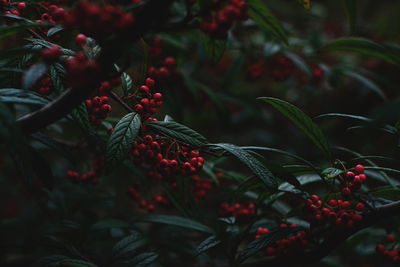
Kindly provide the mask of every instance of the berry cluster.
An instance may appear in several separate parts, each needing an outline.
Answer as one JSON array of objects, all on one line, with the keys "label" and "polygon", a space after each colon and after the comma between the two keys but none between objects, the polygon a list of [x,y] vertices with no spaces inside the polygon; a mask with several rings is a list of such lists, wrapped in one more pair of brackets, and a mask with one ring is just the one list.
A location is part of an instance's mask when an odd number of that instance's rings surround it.
[{"label": "berry cluster", "polygon": [[4,11],[4,14],[8,14],[12,15],[21,16],[23,15],[26,9],[26,3],[24,2],[18,2],[16,6],[16,8],[11,8],[11,5],[6,1],[8,0],[3,0],[1,1],[0,2],[0,9],[4,10],[5,8],[9,7],[9,10]]},{"label": "berry cluster", "polygon": [[147,176],[150,178],[154,178],[160,180],[167,180],[176,176],[177,175],[192,175],[197,173],[202,167],[204,163],[204,158],[200,156],[199,150],[191,150],[187,147],[179,144],[168,139],[154,140],[151,135],[147,135],[140,141],[135,141],[133,150],[132,150],[131,155],[135,164],[138,165],[147,170]]},{"label": "berry cluster", "polygon": [[132,14],[126,12],[118,7],[110,5],[101,6],[87,2],[82,2],[65,14],[62,24],[67,28],[78,28],[93,37],[101,39],[115,33],[118,33],[131,27],[134,22],[134,18]]},{"label": "berry cluster", "polygon": [[364,173],[364,166],[359,164],[355,168],[355,173],[350,171],[347,172],[345,176],[346,177],[345,179],[341,179],[342,185],[345,185],[344,186],[341,192],[343,196],[348,197],[352,195],[352,193],[358,190],[366,180],[366,176]]},{"label": "berry cluster", "polygon": [[87,56],[82,52],[78,52],[74,57],[67,59],[64,63],[65,68],[67,72],[66,79],[73,88],[77,88],[78,87],[83,86],[91,82],[97,75],[100,70],[100,68],[95,61],[89,60]]},{"label": "berry cluster", "polygon": [[232,25],[235,21],[244,20],[248,19],[248,5],[245,1],[239,0],[230,0],[228,4],[224,5],[226,1],[220,0],[214,0],[216,7],[213,13],[209,14],[204,19],[201,26],[201,30],[212,38],[217,39],[226,39],[228,31]]},{"label": "berry cluster", "polygon": [[63,53],[60,47],[58,46],[51,46],[53,47],[46,48],[41,51],[41,56],[44,62],[50,65],[51,64],[57,62],[60,57]]},{"label": "berry cluster", "polygon": [[392,235],[387,235],[385,239],[385,244],[386,242],[389,248],[387,249],[384,244],[378,244],[376,248],[377,252],[384,256],[387,260],[393,263],[399,264],[400,262],[400,247],[396,241],[395,243],[395,237]]},{"label": "berry cluster", "polygon": [[169,206],[170,204],[169,200],[165,197],[160,195],[154,197],[154,202],[156,203],[152,204],[149,203],[145,200],[141,199],[141,194],[137,191],[140,186],[139,182],[132,187],[128,188],[127,193],[130,198],[134,201],[137,202],[139,207],[143,209],[145,209],[149,212],[154,212],[156,209],[156,205],[161,206]]},{"label": "berry cluster", "polygon": [[[301,251],[308,245],[307,235],[305,231],[300,231],[284,239],[277,240],[273,245],[266,248],[265,252],[267,256],[283,256]],[[257,234],[256,238],[268,233],[268,229],[263,228],[257,230]],[[285,224],[281,224],[279,228],[296,227],[298,226],[295,224],[291,224],[289,225]]]},{"label": "berry cluster", "polygon": [[88,112],[89,121],[94,124],[97,125],[101,124],[102,120],[104,120],[107,116],[112,110],[111,106],[107,103],[109,103],[109,98],[106,96],[96,96],[91,99],[88,99],[85,101]]},{"label": "berry cluster", "polygon": [[177,69],[177,62],[175,58],[171,57],[166,57],[163,61],[161,67],[157,68],[153,66],[148,68],[148,73],[150,77],[158,81],[163,84],[168,84],[177,81],[181,80],[181,75],[179,71]]},{"label": "berry cluster", "polygon": [[251,216],[255,214],[255,205],[252,203],[247,205],[239,204],[241,203],[236,203],[231,206],[230,205],[226,203],[222,203],[220,207],[219,215],[222,217],[233,217],[237,218],[242,217]]},{"label": "berry cluster", "polygon": [[212,190],[214,181],[210,178],[203,180],[205,179],[202,180],[199,175],[194,175],[193,174],[192,179],[194,182],[192,186],[191,191],[195,201],[199,201],[200,199],[204,198],[207,193]]},{"label": "berry cluster", "polygon": [[147,48],[147,52],[149,56],[151,59],[155,59],[161,56],[162,52],[163,52],[162,47],[162,39],[160,38],[155,38],[152,43],[152,45]]},{"label": "berry cluster", "polygon": [[50,77],[46,76],[44,76],[38,80],[35,84],[32,89],[40,94],[44,95],[48,95],[52,92],[54,87]]},{"label": "berry cluster", "polygon": [[93,164],[93,171],[90,171],[85,174],[82,174],[82,175],[77,172],[73,171],[68,171],[67,174],[67,178],[71,181],[75,183],[77,183],[81,182],[87,184],[98,184],[101,173],[104,166],[104,157],[102,154],[101,156],[97,156],[93,161],[92,166]]},{"label": "berry cluster", "polygon": [[275,56],[272,63],[273,69],[272,68],[271,74],[274,79],[279,82],[287,80],[294,72],[295,68],[294,64],[291,60],[286,57],[282,55],[278,55],[276,56]]},{"label": "berry cluster", "polygon": [[260,59],[255,63],[249,66],[247,70],[247,76],[250,81],[253,81],[259,79],[263,75],[264,71],[265,61],[264,59]]},{"label": "berry cluster", "polygon": [[145,84],[140,87],[138,91],[131,95],[125,98],[125,100],[130,100],[134,98],[138,102],[134,107],[134,111],[140,115],[143,121],[150,119],[151,116],[157,112],[157,108],[161,107],[163,102],[162,101],[162,93],[156,93],[152,94],[150,90],[155,86],[155,82],[152,78],[147,78]]},{"label": "berry cluster", "polygon": [[352,228],[356,223],[360,222],[363,218],[361,214],[365,209],[365,205],[360,202],[355,205],[354,210],[350,201],[344,201],[340,199],[331,199],[326,205],[321,201],[317,195],[312,195],[311,198],[306,200],[305,211],[306,216],[307,220],[318,225],[327,223],[329,222],[338,227],[345,227]]}]

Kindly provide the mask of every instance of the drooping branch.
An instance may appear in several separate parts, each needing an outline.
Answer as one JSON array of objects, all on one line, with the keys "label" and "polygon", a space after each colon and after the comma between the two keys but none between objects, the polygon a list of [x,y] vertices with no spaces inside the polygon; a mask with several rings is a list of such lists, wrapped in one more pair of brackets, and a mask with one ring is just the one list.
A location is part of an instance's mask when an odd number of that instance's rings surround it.
[{"label": "drooping branch", "polygon": [[149,0],[140,7],[140,12],[135,16],[136,20],[133,27],[121,33],[116,37],[101,43],[102,49],[98,59],[96,60],[100,67],[101,72],[96,75],[95,79],[88,84],[79,88],[70,88],[57,98],[40,109],[26,115],[18,119],[17,123],[25,134],[32,134],[64,117],[68,114],[88,97],[98,86],[112,69],[114,64],[122,55],[123,47],[139,39],[148,32],[160,25],[162,25],[168,15],[168,11],[174,0]]},{"label": "drooping branch", "polygon": [[381,221],[391,217],[400,216],[400,200],[395,202],[377,207],[376,210],[365,214],[363,220],[358,225],[351,229],[336,229],[326,237],[325,241],[316,248],[292,255],[289,257],[278,257],[271,259],[267,259],[260,261],[246,263],[241,265],[246,267],[267,266],[303,266],[306,264],[316,263],[331,253],[336,248],[345,242],[350,237],[361,230],[372,226]]}]

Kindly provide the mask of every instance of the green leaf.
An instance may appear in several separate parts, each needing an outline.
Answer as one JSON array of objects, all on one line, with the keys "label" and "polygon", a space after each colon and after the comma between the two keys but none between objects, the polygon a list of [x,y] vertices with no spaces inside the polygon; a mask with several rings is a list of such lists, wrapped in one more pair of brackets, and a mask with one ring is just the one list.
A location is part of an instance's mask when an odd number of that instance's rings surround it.
[{"label": "green leaf", "polygon": [[10,88],[6,88],[4,89],[0,89],[0,102],[10,103],[21,104],[40,105],[41,106],[45,105],[50,102],[49,100],[43,97],[43,96],[32,91]]},{"label": "green leaf", "polygon": [[116,258],[123,257],[127,254],[146,244],[148,242],[142,238],[139,233],[136,233],[131,235],[124,238],[115,245],[112,249],[113,254],[115,259]]},{"label": "green leaf", "polygon": [[[27,38],[26,40],[30,42],[34,45],[37,45],[45,48],[49,48],[53,46],[59,46],[59,45],[52,43],[42,39],[33,39]],[[73,56],[77,53],[75,51],[61,47],[60,47],[64,55],[71,56]]]},{"label": "green leaf", "polygon": [[376,197],[383,198],[388,200],[395,201],[400,200],[400,189],[398,188],[387,188],[379,190],[370,192],[368,192],[372,195]]},{"label": "green leaf", "polygon": [[321,48],[321,51],[329,51],[342,50],[361,53],[362,54],[379,58],[394,64],[400,64],[400,55],[393,49],[387,46],[379,44],[364,38],[354,37],[351,38],[343,38],[335,40],[327,44]]},{"label": "green leaf", "polygon": [[118,122],[113,131],[107,143],[106,147],[105,160],[105,164],[110,168],[115,166],[125,158],[131,149],[136,138],[138,134],[141,124],[140,116],[136,113],[133,112],[126,115]]},{"label": "green leaf", "polygon": [[145,267],[154,262],[158,257],[159,256],[155,253],[151,252],[146,252],[148,253],[142,253],[138,255],[134,258],[128,261],[125,261],[121,262],[122,264],[130,267],[134,266],[135,267]]},{"label": "green leaf", "polygon": [[68,259],[68,257],[63,255],[49,255],[51,256],[47,256],[40,259],[33,264],[32,267],[54,267],[59,266],[58,263],[59,262],[62,260]]},{"label": "green leaf", "polygon": [[86,130],[92,127],[90,126],[89,122],[87,109],[85,103],[81,103],[78,107],[71,112],[71,114],[75,121],[79,124],[82,129]]},{"label": "green leaf", "polygon": [[54,27],[53,27],[48,30],[47,33],[47,37],[50,37],[60,32],[64,29],[61,25],[59,25]]},{"label": "green leaf", "polygon": [[61,267],[97,267],[97,265],[91,263],[86,261],[75,259],[63,259],[65,260],[61,260],[59,263]]},{"label": "green leaf", "polygon": [[57,63],[50,66],[50,77],[56,92],[59,94],[61,94],[64,90],[64,86],[63,82],[66,71],[63,66],[59,63]]},{"label": "green leaf", "polygon": [[187,144],[191,145],[195,147],[200,147],[206,145],[208,142],[206,138],[200,134],[191,129],[186,126],[173,121],[156,121],[152,122],[148,122],[145,124],[154,129],[159,131],[172,138],[174,138]]},{"label": "green leaf", "polygon": [[329,159],[332,157],[330,148],[326,138],[319,127],[302,111],[293,105],[289,103],[279,99],[268,97],[261,97],[260,99],[272,105],[279,111],[289,119],[303,131],[319,149],[325,153]]},{"label": "green leaf", "polygon": [[201,32],[202,40],[207,57],[211,65],[215,65],[219,62],[223,55],[225,51],[226,47],[226,40],[213,39],[211,38],[207,35]]},{"label": "green leaf", "polygon": [[123,91],[125,96],[129,95],[133,89],[133,82],[130,76],[126,73],[122,73],[121,78],[121,83]]},{"label": "green leaf", "polygon": [[300,228],[296,227],[289,227],[287,228],[283,228],[277,229],[259,237],[248,244],[240,253],[238,257],[237,262],[241,263],[242,262],[248,258],[254,255],[259,251],[262,249],[272,245],[278,240],[284,238],[285,238],[290,234],[296,232],[300,230]]},{"label": "green leaf", "polygon": [[329,179],[333,178],[343,173],[344,173],[344,171],[340,169],[334,168],[327,168],[325,169],[320,173],[325,176]]},{"label": "green leaf", "polygon": [[298,3],[303,6],[303,8],[307,10],[307,11],[311,9],[311,1],[309,0],[298,0]]},{"label": "green leaf", "polygon": [[343,4],[347,18],[350,28],[351,33],[353,34],[355,33],[356,25],[356,0],[343,0]]},{"label": "green leaf", "polygon": [[364,86],[365,88],[370,90],[374,92],[385,101],[387,101],[387,98],[381,88],[377,85],[371,80],[364,76],[354,72],[349,71],[345,71],[344,74],[352,78],[358,82],[359,84]]},{"label": "green leaf", "polygon": [[232,144],[226,144],[220,143],[222,144],[211,144],[211,146],[217,147],[222,149],[228,152],[233,155],[237,158],[249,168],[265,185],[269,190],[275,190],[277,187],[277,183],[275,178],[273,174],[259,161],[255,158],[247,151],[239,147]]},{"label": "green leaf", "polygon": [[220,241],[214,234],[206,239],[201,243],[199,245],[197,248],[197,255],[198,255],[206,251],[211,248],[215,247],[216,246],[220,243],[221,243],[221,239]]},{"label": "green leaf", "polygon": [[102,230],[110,228],[126,228],[130,226],[130,224],[124,221],[116,219],[104,219],[94,224],[92,227],[93,230]]},{"label": "green leaf", "polygon": [[262,0],[248,0],[249,8],[249,14],[250,18],[256,22],[260,26],[282,41],[286,44],[288,44],[288,38],[286,32],[277,18],[273,14],[270,9],[266,6]]},{"label": "green leaf", "polygon": [[190,229],[199,231],[213,234],[215,232],[214,231],[205,225],[202,224],[196,221],[190,219],[177,216],[167,215],[146,215],[135,218],[134,221],[139,222],[148,222],[164,224],[170,225],[177,226]]},{"label": "green leaf", "polygon": [[23,83],[23,88],[26,90],[31,89],[36,82],[41,78],[41,76],[47,72],[48,67],[47,65],[43,63],[39,63],[34,65],[28,69],[24,76]]}]

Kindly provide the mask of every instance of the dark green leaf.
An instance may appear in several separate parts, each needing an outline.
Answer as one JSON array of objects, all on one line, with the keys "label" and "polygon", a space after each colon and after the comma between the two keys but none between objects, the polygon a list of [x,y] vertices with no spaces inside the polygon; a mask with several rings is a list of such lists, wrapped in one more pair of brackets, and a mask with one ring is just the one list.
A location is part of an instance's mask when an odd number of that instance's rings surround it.
[{"label": "dark green leaf", "polygon": [[82,129],[86,130],[90,128],[90,127],[86,105],[85,103],[81,103],[78,107],[71,112],[71,114],[74,119],[79,125]]},{"label": "dark green leaf", "polygon": [[249,243],[240,253],[237,260],[240,263],[252,256],[262,249],[272,245],[278,240],[284,238],[285,238],[290,234],[296,232],[300,230],[300,228],[296,227],[291,227],[289,228],[283,228],[277,229],[268,233],[268,234],[263,235]]},{"label": "dark green leaf", "polygon": [[353,34],[355,33],[356,25],[356,0],[343,0],[343,3],[345,11],[350,28],[351,33]]},{"label": "dark green leaf", "polygon": [[58,264],[61,260],[68,259],[68,257],[63,255],[49,255],[51,256],[47,256],[40,259],[33,264],[32,267],[54,267],[59,266]]},{"label": "dark green leaf", "polygon": [[50,77],[56,92],[59,94],[61,94],[64,90],[64,86],[63,82],[66,71],[63,66],[59,63],[57,63],[50,66]]},{"label": "dark green leaf", "polygon": [[132,92],[133,88],[133,82],[130,76],[126,73],[122,73],[121,78],[121,83],[123,91],[125,96],[129,95]]},{"label": "dark green leaf", "polygon": [[58,26],[53,27],[48,30],[47,33],[47,37],[50,37],[60,32],[64,29],[62,26],[58,25]]},{"label": "dark green leaf", "polygon": [[113,131],[107,143],[106,149],[105,160],[105,164],[107,164],[109,168],[116,166],[118,163],[123,161],[123,160],[131,149],[139,131],[141,124],[140,116],[134,112],[126,115],[118,122]]},{"label": "dark green leaf", "polygon": [[33,86],[39,79],[44,74],[45,74],[48,68],[49,67],[45,64],[41,63],[34,65],[28,69],[24,76],[23,83],[23,88],[26,90],[31,89]]},{"label": "dark green leaf", "polygon": [[400,189],[398,188],[384,188],[386,189],[381,189],[376,191],[368,192],[372,195],[376,197],[382,198],[393,201],[397,201],[400,200]]},{"label": "dark green leaf", "polygon": [[19,89],[10,88],[6,88],[4,89],[0,89],[0,102],[11,103],[19,104],[23,104],[38,105],[42,106],[50,102],[49,101],[41,95],[36,93],[32,91]]},{"label": "dark green leaf", "polygon": [[327,177],[328,179],[333,178],[343,173],[344,173],[344,171],[340,169],[334,168],[328,168],[324,169],[321,173],[323,175]]},{"label": "dark green leaf", "polygon": [[152,252],[147,252],[149,253],[143,253],[138,255],[134,258],[128,261],[121,262],[125,265],[130,267],[134,266],[135,267],[145,267],[152,263],[157,259],[158,255]]},{"label": "dark green leaf", "polygon": [[157,121],[153,122],[149,122],[145,124],[150,127],[163,133],[170,137],[174,138],[187,144],[191,145],[195,147],[200,147],[205,145],[208,143],[207,139],[200,134],[191,129],[186,126],[173,121]]},{"label": "dark green leaf", "polygon": [[237,146],[230,144],[212,144],[211,146],[217,147],[222,149],[228,152],[233,155],[237,158],[243,163],[259,178],[263,181],[266,187],[271,190],[275,190],[277,187],[277,183],[273,174],[259,161],[255,158],[247,151]]},{"label": "dark green leaf", "polygon": [[225,51],[226,47],[226,40],[222,40],[214,39],[210,38],[207,34],[201,33],[203,43],[207,57],[211,65],[215,65],[219,62],[223,55]]},{"label": "dark green leaf", "polygon": [[330,158],[331,158],[331,151],[328,143],[324,135],[319,127],[302,111],[293,105],[289,103],[279,99],[268,97],[261,97],[260,99],[272,105],[296,125],[311,139],[314,144]]},{"label": "dark green leaf", "polygon": [[[58,45],[47,41],[42,39],[29,39],[29,38],[25,40],[27,40],[33,44],[33,45],[37,45],[42,47],[45,48],[49,48],[53,46],[58,46]],[[70,56],[74,56],[76,54],[75,51],[68,49],[62,48],[61,46],[61,49],[64,55]]]},{"label": "dark green leaf", "polygon": [[379,44],[364,38],[354,37],[352,38],[343,38],[335,40],[322,47],[320,51],[327,51],[342,50],[356,52],[366,55],[376,57],[384,60],[394,64],[400,64],[400,56],[395,50],[388,47],[384,45]]},{"label": "dark green leaf", "polygon": [[218,245],[221,242],[214,234],[203,241],[197,248],[197,253],[198,255],[208,250],[209,249],[214,247]]},{"label": "dark green leaf", "polygon": [[75,259],[63,259],[65,260],[61,260],[59,263],[61,267],[97,267],[97,265],[91,263],[86,261]]},{"label": "dark green leaf", "polygon": [[130,254],[130,253],[134,251],[138,248],[146,244],[147,242],[146,240],[142,238],[139,234],[134,234],[124,238],[115,245],[112,250],[113,252],[114,258],[118,258],[123,257]]},{"label": "dark green leaf", "polygon": [[264,3],[262,0],[248,0],[249,8],[249,14],[250,18],[254,20],[257,24],[288,45],[288,38],[286,32],[279,21],[271,11]]},{"label": "dark green leaf", "polygon": [[381,88],[380,88],[371,80],[364,76],[354,72],[349,71],[345,71],[344,74],[345,74],[357,81],[359,84],[363,86],[367,89],[372,91],[378,95],[384,100],[387,101],[387,99],[384,92],[383,92]]},{"label": "dark green leaf", "polygon": [[214,231],[205,225],[193,220],[177,216],[167,215],[146,215],[135,218],[134,221],[141,222],[150,222],[163,224],[172,225],[199,231],[213,234],[215,232]]},{"label": "dark green leaf", "polygon": [[130,226],[130,224],[124,221],[115,219],[105,219],[103,220],[98,222],[93,225],[92,228],[94,230],[102,230],[110,228],[125,228]]}]

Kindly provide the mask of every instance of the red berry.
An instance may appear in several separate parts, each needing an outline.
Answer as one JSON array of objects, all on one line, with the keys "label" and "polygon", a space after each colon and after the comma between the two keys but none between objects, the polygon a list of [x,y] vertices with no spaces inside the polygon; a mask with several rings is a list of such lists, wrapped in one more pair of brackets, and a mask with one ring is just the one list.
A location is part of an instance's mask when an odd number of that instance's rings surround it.
[{"label": "red berry", "polygon": [[162,94],[160,93],[156,93],[153,95],[153,99],[157,101],[161,100],[162,98]]},{"label": "red berry", "polygon": [[361,174],[364,172],[364,166],[360,164],[358,164],[357,166],[356,164],[355,171],[356,173]]},{"label": "red berry", "polygon": [[350,180],[352,180],[354,178],[355,174],[353,172],[349,171],[346,173],[346,177]]},{"label": "red berry", "polygon": [[150,212],[154,212],[155,210],[155,206],[153,204],[149,204],[147,207],[147,210]]},{"label": "red berry", "polygon": [[47,64],[51,64],[58,60],[58,58],[62,55],[62,51],[60,47],[55,45],[51,47],[44,49],[41,54],[42,58]]},{"label": "red berry", "polygon": [[78,34],[75,38],[75,42],[78,46],[83,47],[87,42],[87,37],[83,34]]},{"label": "red berry", "polygon": [[348,187],[344,187],[346,188],[343,188],[341,192],[343,196],[347,197],[351,195],[351,193],[352,193],[350,188]]},{"label": "red berry", "polygon": [[26,3],[24,2],[19,2],[17,6],[17,9],[21,12],[23,12],[26,8]]},{"label": "red berry", "polygon": [[360,202],[361,203],[357,203],[355,209],[360,212],[364,211],[365,207],[365,205],[364,204]]},{"label": "red berry", "polygon": [[145,82],[148,87],[151,88],[155,85],[155,81],[154,80],[150,78],[146,78],[146,81]]},{"label": "red berry", "polygon": [[395,241],[395,237],[392,235],[387,235],[385,238],[386,242],[389,243],[393,243]]},{"label": "red berry", "polygon": [[167,57],[164,61],[164,65],[170,69],[172,69],[176,68],[177,63],[175,59],[176,58],[171,57]]}]

